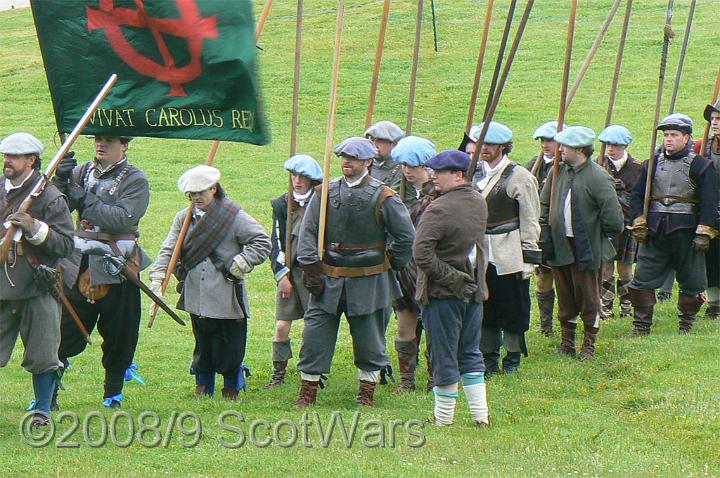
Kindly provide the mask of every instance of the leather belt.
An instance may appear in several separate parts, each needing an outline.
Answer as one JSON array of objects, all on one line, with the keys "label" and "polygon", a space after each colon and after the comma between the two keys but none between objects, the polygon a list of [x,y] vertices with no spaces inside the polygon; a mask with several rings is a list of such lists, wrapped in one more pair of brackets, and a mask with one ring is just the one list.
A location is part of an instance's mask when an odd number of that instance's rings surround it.
[{"label": "leather belt", "polygon": [[373,249],[385,248],[386,243],[384,240],[371,243],[329,243],[327,249],[331,251],[337,252],[342,251],[359,251]]},{"label": "leather belt", "polygon": [[110,234],[102,232],[90,231],[85,230],[81,228],[77,228],[74,234],[78,237],[86,239],[104,241],[135,240],[137,239],[135,234],[130,233],[124,234]]},{"label": "leather belt", "polygon": [[360,267],[344,267],[334,266],[323,263],[322,265],[323,271],[327,276],[335,278],[350,278],[365,277],[382,273],[392,268],[389,261],[386,256],[385,262],[374,266]]}]

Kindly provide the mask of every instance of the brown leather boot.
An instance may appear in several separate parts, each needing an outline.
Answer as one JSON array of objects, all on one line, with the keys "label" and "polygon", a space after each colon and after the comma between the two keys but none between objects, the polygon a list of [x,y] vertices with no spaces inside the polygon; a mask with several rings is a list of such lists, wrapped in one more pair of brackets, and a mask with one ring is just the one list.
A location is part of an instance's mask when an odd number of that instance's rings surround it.
[{"label": "brown leather boot", "polygon": [[679,325],[679,333],[682,334],[688,333],[691,331],[695,317],[704,302],[701,297],[688,295],[681,292],[678,297]]},{"label": "brown leather boot", "polygon": [[377,383],[368,381],[360,380],[359,390],[356,399],[356,404],[363,406],[373,406],[374,402],[374,394]]},{"label": "brown leather boot", "polygon": [[720,318],[720,301],[713,301],[708,303],[704,316],[706,319],[715,320]]},{"label": "brown leather boot", "polygon": [[620,304],[620,309],[619,316],[620,318],[632,316],[632,307],[630,299],[628,287],[629,283],[618,279],[616,286]]},{"label": "brown leather boot", "polygon": [[313,405],[315,405],[316,401],[317,391],[320,381],[310,381],[301,379],[301,383],[298,400],[293,404],[298,408],[304,408]]},{"label": "brown leather boot", "polygon": [[285,383],[285,378],[288,362],[287,360],[283,361],[273,361],[273,370],[270,381],[263,387],[267,389],[280,385]]},{"label": "brown leather boot", "polygon": [[595,344],[597,336],[598,330],[597,328],[586,327],[584,331],[584,339],[581,351],[578,355],[578,360],[587,360],[593,358],[595,349]]},{"label": "brown leather boot", "polygon": [[656,303],[656,297],[654,291],[650,289],[642,289],[628,288],[629,296],[634,309],[633,326],[631,336],[636,337],[650,334],[653,317],[654,304]]},{"label": "brown leather boot", "polygon": [[232,401],[236,401],[238,396],[238,390],[234,388],[223,388],[222,391],[222,397],[225,399]]},{"label": "brown leather boot", "polygon": [[410,341],[403,341],[395,340],[395,346],[398,356],[400,382],[397,387],[393,390],[393,394],[400,394],[416,390],[415,376],[415,372],[417,364],[417,344],[414,340]]},{"label": "brown leather boot", "polygon": [[576,357],[575,338],[576,328],[576,324],[568,322],[564,323],[561,323],[561,342],[557,348],[557,352],[563,354],[568,355],[572,357]]},{"label": "brown leather boot", "polygon": [[198,385],[200,384],[196,385],[195,394],[198,396],[205,396],[207,391],[207,386],[205,385]]},{"label": "brown leather boot", "polygon": [[600,319],[605,320],[612,319],[614,316],[613,306],[615,295],[614,285],[612,281],[603,281],[601,287],[601,298]]},{"label": "brown leather boot", "polygon": [[553,314],[555,299],[555,292],[552,288],[549,292],[541,292],[537,291],[535,292],[540,318],[540,333],[546,336],[553,336]]}]

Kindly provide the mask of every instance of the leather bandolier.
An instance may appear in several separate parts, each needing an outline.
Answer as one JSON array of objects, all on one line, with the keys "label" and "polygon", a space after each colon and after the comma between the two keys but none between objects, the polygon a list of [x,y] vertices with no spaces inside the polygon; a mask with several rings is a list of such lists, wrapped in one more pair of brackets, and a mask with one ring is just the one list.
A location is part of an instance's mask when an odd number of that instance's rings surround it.
[{"label": "leather bandolier", "polygon": [[652,193],[649,212],[677,214],[696,214],[698,210],[699,198],[697,186],[690,177],[690,170],[695,154],[691,152],[684,158],[677,160],[668,160],[663,153],[659,158],[652,184]]},{"label": "leather bandolier", "polygon": [[500,178],[486,198],[488,209],[488,217],[486,229],[486,234],[490,235],[507,233],[514,230],[519,229],[519,205],[516,200],[508,196],[507,191],[507,185],[510,177],[514,169],[517,165],[514,163],[509,163],[502,172]]},{"label": "leather bandolier", "polygon": [[362,277],[377,274],[390,269],[390,263],[386,255],[386,238],[381,209],[382,204],[387,198],[396,194],[393,190],[375,178],[367,176],[359,187],[349,188],[343,179],[331,182],[329,186],[328,201],[329,207],[326,226],[323,270],[329,277]]}]

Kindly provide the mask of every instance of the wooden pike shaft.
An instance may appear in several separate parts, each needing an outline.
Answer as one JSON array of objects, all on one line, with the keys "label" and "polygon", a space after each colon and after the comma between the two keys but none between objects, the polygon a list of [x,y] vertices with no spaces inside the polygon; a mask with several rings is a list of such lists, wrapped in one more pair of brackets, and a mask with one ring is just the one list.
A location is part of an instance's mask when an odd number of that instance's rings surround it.
[{"label": "wooden pike shaft", "polygon": [[500,71],[501,71],[503,58],[512,23],[517,2],[517,0],[511,0],[502,37],[490,86],[488,91],[488,95],[483,115],[483,121],[485,121],[494,96]]},{"label": "wooden pike shaft", "polygon": [[[611,86],[607,111],[605,121],[606,128],[611,124],[613,111],[616,98],[625,45],[632,9],[633,0],[627,0],[625,13],[615,65],[613,79]],[[596,159],[599,164],[604,165],[605,159],[606,143],[601,143],[600,153]]]},{"label": "wooden pike shaft", "polygon": [[471,160],[466,177],[468,182],[472,182],[472,178],[476,170],[480,151],[480,146],[484,141],[490,123],[497,108],[515,56],[517,51],[535,0],[528,0],[527,4],[513,41],[507,60],[504,65],[502,74],[499,81],[498,86],[492,101],[482,129],[478,138],[477,146]]},{"label": "wooden pike shaft", "polygon": [[688,14],[688,18],[684,35],[674,85],[669,110],[669,115],[674,112],[677,96],[682,75],[683,68],[693,20],[696,3],[696,0],[691,0],[690,9]]},{"label": "wooden pike shaft", "polygon": [[579,72],[566,98],[566,108],[568,108],[572,101],[576,92],[579,87],[581,82],[588,70],[590,65],[612,22],[620,5],[621,0],[615,0],[608,16],[602,25],[600,30],[594,41],[588,54],[582,64]]},{"label": "wooden pike shaft", "polygon": [[[295,61],[293,91],[293,106],[290,145],[290,157],[296,155],[298,118],[299,114],[299,92],[302,28],[302,20],[303,0],[298,0],[297,7],[296,32],[295,53]],[[287,211],[286,233],[285,237],[286,263],[287,267],[291,268],[293,263],[292,238],[293,210],[294,203],[293,194],[293,190],[292,173],[288,173],[288,180]]]},{"label": "wooden pike shaft", "polygon": [[486,10],[483,30],[478,58],[476,66],[474,81],[466,124],[465,131],[469,134],[472,125],[477,99],[478,92],[486,49],[489,30],[494,2],[494,0],[488,0],[488,4]]},{"label": "wooden pike shaft", "polygon": [[[577,6],[577,0],[572,0],[569,19],[563,75],[562,81],[558,119],[558,131],[562,130],[565,119],[567,91],[569,78],[569,74],[573,44]],[[556,149],[553,164],[553,175],[551,183],[551,192],[549,210],[549,224],[552,224],[558,170],[559,170],[560,153],[559,146]]]},{"label": "wooden pike shaft", "polygon": [[408,109],[406,123],[406,135],[412,135],[413,116],[415,94],[416,92],[417,74],[419,59],[419,55],[421,39],[421,34],[423,14],[423,0],[418,0],[415,36],[412,65],[409,90]]},{"label": "wooden pike shaft", "polygon": [[[161,287],[161,294],[164,294],[166,290],[171,277],[175,269],[185,237],[189,228],[190,223],[192,216],[192,205],[190,204],[174,249],[164,278]],[[255,41],[258,41],[263,30],[272,5],[272,0],[267,0],[256,26]],[[211,166],[221,141],[214,140],[212,144],[211,149],[206,164]],[[154,304],[150,316],[147,327],[151,328],[155,320],[159,308],[158,304]]]},{"label": "wooden pike shaft", "polygon": [[365,129],[369,128],[372,122],[372,120],[376,98],[379,76],[380,67],[384,48],[385,37],[386,35],[389,16],[390,0],[384,0],[383,11],[378,42],[377,44],[374,67],[367,113],[365,120]]},{"label": "wooden pike shaft", "polygon": [[669,45],[672,33],[671,28],[671,24],[674,0],[669,0],[666,15],[664,30],[664,38],[661,57],[656,104],[652,126],[652,130],[646,180],[646,184],[643,207],[643,217],[647,220],[651,195],[652,181],[654,176],[655,164],[654,158],[657,141],[657,126],[659,119],[662,100],[664,83]]},{"label": "wooden pike shaft", "polygon": [[320,214],[318,232],[318,254],[321,261],[323,259],[324,253],[325,235],[329,184],[330,166],[335,125],[335,115],[337,103],[337,87],[339,72],[340,48],[342,35],[345,1],[339,0],[337,13],[335,43],[331,84],[325,151],[323,177],[321,193]]}]

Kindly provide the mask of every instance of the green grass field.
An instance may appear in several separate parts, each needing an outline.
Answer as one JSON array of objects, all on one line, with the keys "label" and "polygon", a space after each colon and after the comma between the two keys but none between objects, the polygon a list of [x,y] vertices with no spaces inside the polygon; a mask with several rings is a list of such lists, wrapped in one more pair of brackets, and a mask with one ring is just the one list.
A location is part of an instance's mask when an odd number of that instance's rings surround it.
[{"label": "green grass field", "polygon": [[[357,409],[353,401],[357,383],[347,325],[342,327],[329,387],[319,393],[318,406],[310,412],[307,443],[284,448],[275,441],[265,448],[249,443],[252,420],[285,421],[277,438],[287,443],[294,428],[302,429],[303,412],[293,409],[299,378],[294,369],[285,386],[268,392],[261,387],[269,378],[275,285],[268,265],[261,266],[248,279],[252,310],[246,362],[255,373],[237,403],[193,397],[193,378],[187,373],[194,341],[189,327],[181,328],[163,314],[149,331],[143,324],[136,360],[148,385],[126,384],[123,411],[137,421],[143,411],[156,412],[167,446],[152,446],[153,432],[142,433],[127,449],[109,442],[95,449],[88,443],[101,435],[99,417],[90,415],[90,436],[84,438],[82,422],[73,434],[69,418],[59,422],[55,439],[45,448],[34,449],[21,442],[17,426],[32,395],[30,375],[20,368],[21,344],[0,377],[0,476],[234,476],[238,475],[407,476],[714,476],[720,475],[720,378],[718,352],[720,323],[699,320],[690,336],[677,336],[676,308],[668,303],[658,306],[653,336],[631,340],[629,319],[602,323],[595,360],[585,364],[554,354],[559,337],[545,338],[538,334],[535,316],[528,338],[530,354],[517,375],[493,378],[487,388],[492,427],[480,430],[473,427],[461,396],[453,428],[393,427],[390,421],[424,420],[433,406],[432,394],[391,395],[389,387],[379,388],[374,409],[360,411],[357,437],[348,447],[338,430],[324,447],[316,423],[320,421],[325,433],[335,410],[349,426]],[[282,167],[289,150],[295,15],[294,2],[275,2],[263,35],[259,55],[264,99],[274,141],[266,147],[222,143],[216,161],[230,196],[268,228],[271,221],[270,199],[282,193],[288,181]],[[439,52],[434,53],[429,1],[426,5],[413,132],[434,141],[438,150],[456,148],[464,128],[486,2],[475,0],[437,0]],[[514,160],[523,164],[540,148],[530,137],[536,126],[557,116],[569,1],[537,1],[495,118],[515,130]],[[0,137],[20,130],[33,133],[45,142],[47,159],[56,151],[58,140],[46,81],[29,8],[0,13]],[[635,1],[614,120],[629,127],[636,138],[630,150],[638,157],[647,157],[656,90],[666,1],[660,0]],[[211,142],[140,138],[131,143],[130,160],[145,170],[152,186],[151,206],[141,225],[141,243],[151,256],[157,252],[175,213],[185,205],[175,181],[181,172],[206,160]],[[305,4],[298,150],[323,158],[335,19],[334,1],[321,0]],[[379,0],[347,3],[343,38],[335,141],[362,133],[382,5]],[[374,117],[405,125],[416,1],[393,1]],[[710,98],[717,70],[717,0],[699,0],[676,110],[688,113],[702,130],[702,110]],[[603,125],[624,5],[614,22],[567,115],[567,123],[588,125],[598,131]],[[113,414],[101,408],[102,380],[100,337],[94,333],[95,343],[72,362],[61,398],[62,410],[76,412],[82,419],[97,411],[109,423]],[[581,0],[579,7],[571,79],[576,73],[613,1]],[[509,0],[497,0],[477,111],[482,108]],[[202,434],[196,446],[182,447],[191,440],[176,429],[170,438],[165,431],[172,414],[192,411],[202,420]],[[689,1],[676,2],[674,25],[678,35],[671,45],[666,92],[669,100]],[[217,419],[229,410],[244,415],[244,424],[231,417],[225,422],[240,427],[248,440],[240,449],[225,448],[220,441],[238,441],[239,434],[221,428]],[[81,138],[74,148],[81,159],[91,159],[91,141]],[[127,420],[118,416],[118,441],[127,438]],[[292,332],[295,355],[299,352],[300,325]],[[257,439],[273,438],[261,424]],[[61,448],[70,441],[78,441],[79,447]],[[389,345],[396,325],[388,329]]]}]

